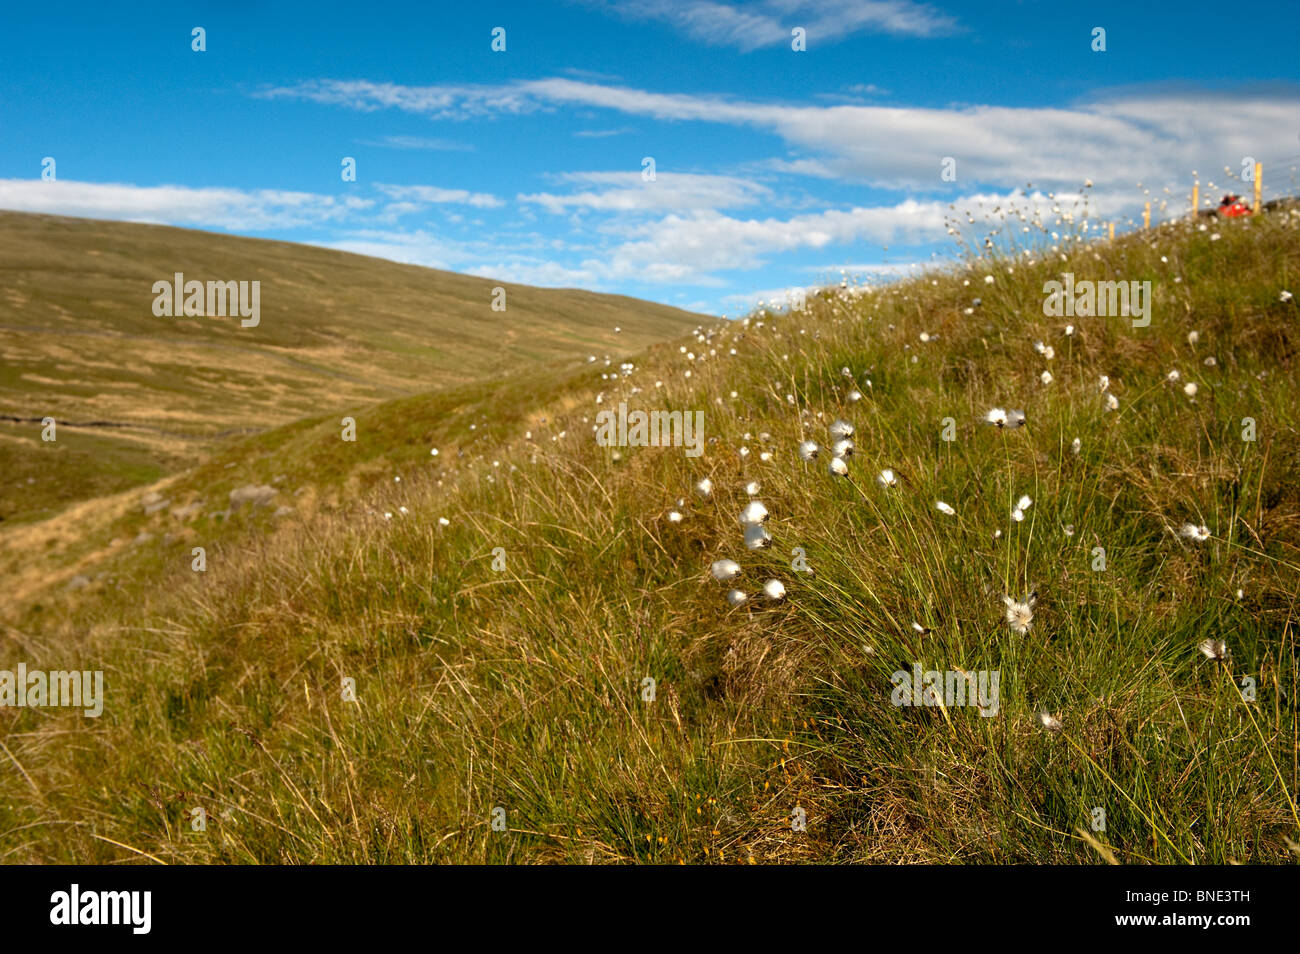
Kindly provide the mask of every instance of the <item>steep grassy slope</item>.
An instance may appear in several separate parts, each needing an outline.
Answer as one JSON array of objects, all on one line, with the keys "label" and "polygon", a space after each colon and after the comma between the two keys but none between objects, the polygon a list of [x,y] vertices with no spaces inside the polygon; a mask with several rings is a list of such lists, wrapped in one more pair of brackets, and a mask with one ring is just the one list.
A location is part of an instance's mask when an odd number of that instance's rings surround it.
[{"label": "steep grassy slope", "polygon": [[[202,574],[189,569],[195,530],[142,544],[152,563],[124,562],[114,585],[59,593],[11,629],[0,664],[106,670],[107,702],[99,720],[63,710],[0,710],[0,856],[11,861],[660,861],[1277,862],[1295,859],[1298,713],[1296,602],[1300,589],[1300,314],[1281,293],[1300,284],[1298,219],[1280,217],[1198,231],[1180,224],[1110,243],[990,260],[881,291],[824,296],[799,315],[761,315],[649,353],[629,376],[501,382],[503,390],[441,436],[395,418],[358,431],[373,460],[442,439],[439,459],[397,461],[368,485],[343,483],[335,504],[273,522],[264,509],[226,524]],[[710,443],[697,460],[674,448],[601,448],[591,439],[594,414],[625,399],[634,408],[703,409]],[[1044,319],[1042,283],[1068,270],[1080,279],[1151,280],[1155,298],[1150,328],[1111,318]],[[892,674],[911,669],[1000,673],[998,709],[892,705]],[[321,425],[267,441],[257,474],[341,469],[348,447]],[[770,549],[746,550],[737,519],[752,480],[769,511]],[[845,478],[828,473],[829,424],[842,417],[857,428]],[[1028,626],[1008,626],[1003,596],[1021,600],[1038,592]],[[1013,430],[982,423],[991,407],[1024,409],[1027,425]],[[734,585],[711,580],[709,564],[729,557],[744,568]],[[1203,639],[1224,640],[1232,658],[1214,662],[1197,650]],[[784,581],[784,602],[758,596],[767,578]],[[824,446],[812,463],[796,452],[806,438]],[[738,609],[723,600],[730,585],[750,596]],[[690,489],[706,475],[715,487],[707,500]],[[797,572],[796,547],[815,573]]]},{"label": "steep grassy slope", "polygon": [[[455,386],[536,366],[579,365],[591,354],[631,353],[695,326],[700,316],[652,303],[597,293],[506,285],[505,311],[491,309],[498,282],[307,246],[156,226],[0,212],[0,474],[0,520],[43,518],[67,503],[145,483],[198,458],[221,436],[259,431],[323,411],[351,412],[384,399]],[[244,329],[238,317],[155,317],[153,282],[171,281],[176,272],[196,281],[260,281],[260,324]],[[62,428],[56,444],[41,442],[39,420],[47,416],[73,423],[108,422],[119,427]]]}]

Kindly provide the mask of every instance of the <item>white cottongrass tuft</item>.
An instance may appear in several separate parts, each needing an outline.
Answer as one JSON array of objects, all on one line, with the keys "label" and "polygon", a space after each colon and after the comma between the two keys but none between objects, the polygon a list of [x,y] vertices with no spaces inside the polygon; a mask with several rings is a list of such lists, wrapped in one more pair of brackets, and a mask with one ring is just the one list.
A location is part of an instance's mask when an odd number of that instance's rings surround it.
[{"label": "white cottongrass tuft", "polygon": [[762,549],[770,547],[772,539],[767,530],[760,523],[751,523],[744,526],[744,541],[747,548],[751,550]]},{"label": "white cottongrass tuft", "polygon": [[1046,710],[1042,710],[1036,715],[1036,720],[1041,727],[1050,732],[1055,733],[1059,733],[1063,728],[1063,723],[1059,718]]},{"label": "white cottongrass tuft", "polygon": [[1105,406],[1107,411],[1114,411],[1119,409],[1119,402],[1115,395],[1111,393],[1107,393],[1105,397]]},{"label": "white cottongrass tuft", "polygon": [[1197,646],[1200,651],[1206,658],[1214,661],[1223,662],[1227,661],[1231,655],[1230,651],[1224,641],[1207,638],[1201,641]]},{"label": "white cottongrass tuft", "polygon": [[1050,371],[1044,370],[1040,376],[1041,383],[1045,386],[1050,385],[1054,379]]},{"label": "white cottongrass tuft", "polygon": [[733,607],[739,607],[747,601],[748,597],[744,592],[738,589],[732,589],[727,593],[726,598],[729,604]]},{"label": "white cottongrass tuft", "polygon": [[831,450],[833,456],[839,458],[848,458],[852,456],[855,450],[854,442],[848,438],[844,438],[835,442]]},{"label": "white cottongrass tuft", "polygon": [[1036,594],[1031,594],[1024,602],[1019,602],[1008,596],[1002,597],[1006,608],[1005,618],[1012,631],[1020,635],[1024,635],[1028,633],[1031,627],[1033,616],[1033,608],[1036,602]]},{"label": "white cottongrass tuft", "polygon": [[807,461],[812,461],[816,459],[819,453],[820,449],[816,442],[809,440],[805,440],[799,444],[798,452],[802,460]]},{"label": "white cottongrass tuft", "polygon": [[883,469],[877,477],[878,482],[884,487],[891,487],[896,486],[898,482],[895,473],[890,469]]},{"label": "white cottongrass tuft", "polygon": [[1191,398],[1195,397],[1198,391],[1198,387],[1197,383],[1193,381],[1189,381],[1184,385],[1183,390],[1184,394],[1188,397]]},{"label": "white cottongrass tuft", "polygon": [[1197,542],[1203,542],[1209,539],[1211,535],[1210,530],[1204,525],[1197,525],[1190,523],[1184,523],[1177,532],[1180,537]]},{"label": "white cottongrass tuft", "polygon": [[848,422],[842,419],[838,419],[829,426],[829,433],[832,439],[835,440],[852,437],[855,432],[854,426]]},{"label": "white cottongrass tuft", "polygon": [[767,520],[769,515],[768,510],[760,500],[750,500],[742,510],[738,519],[742,528],[752,524],[760,524]]},{"label": "white cottongrass tuft", "polygon": [[985,413],[984,420],[988,423],[1000,428],[1016,428],[1022,426],[1025,422],[1025,415],[1023,411],[1015,410],[1007,410],[1000,408],[994,408]]},{"label": "white cottongrass tuft", "polygon": [[667,518],[670,523],[677,524],[681,523],[683,519],[683,515],[680,511],[673,510],[668,513]]},{"label": "white cottongrass tuft", "polygon": [[748,496],[755,496],[761,491],[761,484],[757,481],[751,481],[745,485],[745,490]]},{"label": "white cottongrass tuft", "polygon": [[763,585],[763,594],[769,601],[778,602],[784,600],[786,593],[786,588],[780,580],[776,579],[770,579]]},{"label": "white cottongrass tuft", "polygon": [[711,573],[715,580],[719,582],[727,582],[734,579],[740,575],[742,571],[741,566],[733,560],[727,559],[724,559],[713,562],[710,568]]},{"label": "white cottongrass tuft", "polygon": [[834,476],[848,476],[848,467],[843,458],[837,457],[832,457],[829,462],[828,467],[830,474]]},{"label": "white cottongrass tuft", "polygon": [[1082,443],[1080,437],[1075,437],[1071,444],[1071,452],[1077,456],[1081,451]]},{"label": "white cottongrass tuft", "polygon": [[956,514],[955,508],[943,501],[936,501],[935,508],[945,515],[952,516]]},{"label": "white cottongrass tuft", "polygon": [[713,490],[713,483],[709,478],[705,477],[696,483],[694,487],[695,492],[703,499],[708,499],[712,496]]}]

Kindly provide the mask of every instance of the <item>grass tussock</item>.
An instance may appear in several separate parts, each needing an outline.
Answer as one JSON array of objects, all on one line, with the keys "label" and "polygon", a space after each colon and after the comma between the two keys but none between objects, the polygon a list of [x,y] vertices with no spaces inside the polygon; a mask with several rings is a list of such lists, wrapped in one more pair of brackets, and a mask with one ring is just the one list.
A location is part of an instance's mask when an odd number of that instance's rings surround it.
[{"label": "grass tussock", "polygon": [[[984,255],[963,266],[884,289],[830,289],[796,313],[762,312],[644,354],[628,374],[597,366],[579,377],[518,383],[456,423],[360,428],[376,479],[347,484],[346,447],[302,430],[268,443],[241,465],[295,473],[292,483],[339,470],[331,503],[277,524],[249,516],[215,529],[206,573],[189,570],[190,537],[155,546],[153,562],[121,563],[116,584],[27,613],[8,633],[4,664],[106,670],[107,702],[99,720],[62,710],[1,710],[0,854],[6,861],[345,862],[780,862],[1205,863],[1293,861],[1298,818],[1296,597],[1300,594],[1300,394],[1295,386],[1300,314],[1280,293],[1299,284],[1298,219],[1282,215],[1200,231],[1183,223],[1110,242]],[[600,448],[591,437],[595,412],[618,405],[705,411],[706,451],[694,460],[677,448]],[[1044,318],[1042,284],[1060,274],[1153,282],[1153,323],[1140,330],[1121,318]],[[1000,675],[996,715],[968,706],[894,706],[892,674],[914,668]],[[737,518],[757,480],[771,547],[746,550]],[[846,477],[829,474],[833,421],[854,425]],[[992,408],[1024,410],[1025,426],[999,428],[983,421]],[[743,567],[734,583],[715,582],[708,568],[723,558]],[[436,462],[403,452],[446,441]],[[1221,640],[1231,655],[1213,660],[1198,645]],[[783,582],[783,601],[762,598],[767,579]],[[806,439],[821,446],[811,462],[797,452]],[[749,597],[737,608],[723,598],[733,586]],[[705,476],[715,488],[707,499],[691,490]],[[1010,626],[1008,600],[1026,608]]]}]

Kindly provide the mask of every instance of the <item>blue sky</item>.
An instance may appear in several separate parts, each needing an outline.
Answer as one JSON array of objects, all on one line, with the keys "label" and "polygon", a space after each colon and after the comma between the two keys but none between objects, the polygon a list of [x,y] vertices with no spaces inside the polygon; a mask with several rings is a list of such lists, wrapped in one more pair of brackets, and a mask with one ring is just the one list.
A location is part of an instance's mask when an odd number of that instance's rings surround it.
[{"label": "blue sky", "polygon": [[[1266,195],[1290,194],[1300,154],[1300,15],[1293,1],[1248,5],[1023,2],[939,3],[881,0],[625,0],[499,3],[225,3],[6,4],[0,18],[0,208],[149,222],[307,242],[516,282],[615,291],[713,313],[738,313],[759,298],[837,278],[841,269],[868,277],[952,255],[947,208],[1035,208],[1048,227],[1088,188],[1092,223],[1134,216],[1149,197],[1161,219],[1186,211],[1193,169],[1207,193],[1246,189],[1226,177],[1249,157],[1265,162]],[[357,182],[340,178],[343,157],[356,158]],[[206,51],[191,50],[193,27],[206,30]],[[806,51],[790,49],[794,27],[806,30]],[[491,50],[494,27],[505,28],[505,52]],[[1106,51],[1092,50],[1094,27],[1106,29]],[[45,156],[56,160],[54,182],[40,178]],[[955,181],[940,177],[944,157],[955,158]],[[655,180],[643,177],[644,158],[654,158]]]}]

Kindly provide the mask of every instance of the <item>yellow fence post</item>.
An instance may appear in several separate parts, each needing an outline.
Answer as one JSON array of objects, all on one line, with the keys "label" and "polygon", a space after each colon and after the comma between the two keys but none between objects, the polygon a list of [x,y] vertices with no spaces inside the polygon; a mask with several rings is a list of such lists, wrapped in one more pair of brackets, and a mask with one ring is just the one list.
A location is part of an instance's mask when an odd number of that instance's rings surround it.
[{"label": "yellow fence post", "polygon": [[1114,241],[1115,230],[1115,226],[1113,222],[1110,222],[1108,229],[1108,236],[1110,241]]},{"label": "yellow fence post", "polygon": [[1199,181],[1194,182],[1192,197],[1192,213],[1193,219],[1197,217],[1199,210]]},{"label": "yellow fence post", "polygon": [[1149,229],[1150,217],[1150,202],[1148,201],[1144,205],[1143,220],[1143,226],[1144,230]]},{"label": "yellow fence post", "polygon": [[1261,206],[1262,180],[1262,162],[1256,162],[1254,169],[1254,201],[1252,211],[1257,214],[1260,210]]}]

